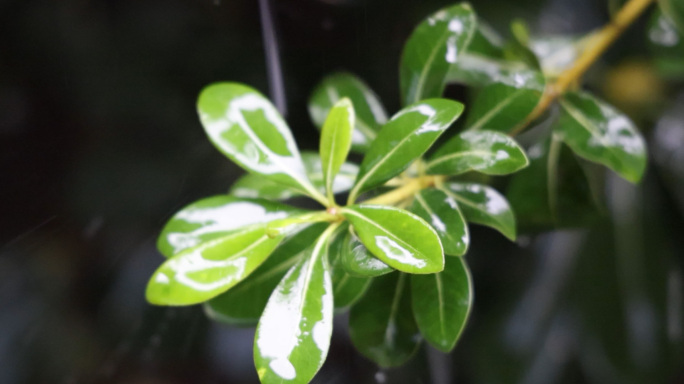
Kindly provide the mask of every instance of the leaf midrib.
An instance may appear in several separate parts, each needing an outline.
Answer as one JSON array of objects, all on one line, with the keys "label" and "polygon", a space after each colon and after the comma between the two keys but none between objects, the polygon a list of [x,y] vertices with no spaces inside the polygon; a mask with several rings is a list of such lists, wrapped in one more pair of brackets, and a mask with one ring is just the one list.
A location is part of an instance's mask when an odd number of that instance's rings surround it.
[{"label": "leaf midrib", "polygon": [[479,118],[476,122],[465,130],[479,130],[485,124],[490,121],[505,108],[509,105],[520,96],[524,94],[525,88],[519,88],[512,93],[508,98],[498,104],[484,115]]}]

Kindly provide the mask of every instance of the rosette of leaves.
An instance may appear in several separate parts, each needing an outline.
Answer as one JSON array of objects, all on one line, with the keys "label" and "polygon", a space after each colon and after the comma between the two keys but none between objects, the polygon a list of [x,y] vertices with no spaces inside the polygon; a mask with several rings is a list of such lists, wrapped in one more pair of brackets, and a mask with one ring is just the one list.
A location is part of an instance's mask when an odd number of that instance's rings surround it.
[{"label": "rosette of leaves", "polygon": [[[274,106],[256,90],[238,83],[210,84],[199,96],[198,113],[207,135],[217,149],[248,172],[228,193],[194,202],[176,213],[163,229],[157,246],[167,259],[152,276],[147,288],[147,301],[159,305],[203,305],[210,318],[232,324],[257,324],[254,346],[255,364],[261,383],[308,383],[324,363],[329,349],[334,314],[349,310],[350,338],[360,353],[385,368],[402,364],[414,354],[423,339],[445,353],[454,348],[466,324],[474,298],[471,278],[464,256],[471,245],[467,222],[488,226],[514,241],[517,223],[507,199],[489,185],[470,182],[473,172],[490,177],[516,173],[529,165],[528,155],[511,136],[528,118],[543,97],[548,79],[543,64],[553,62],[534,52],[535,46],[518,25],[515,43],[505,43],[485,24],[479,21],[469,4],[457,4],[434,13],[416,27],[405,46],[400,63],[400,88],[404,107],[389,117],[377,96],[364,81],[347,72],[327,76],[313,92],[308,106],[312,120],[321,132],[319,153],[301,153],[287,125]],[[561,97],[562,112],[554,125],[550,149],[529,154],[532,159],[545,158],[545,166],[530,167],[522,172],[557,170],[559,143],[566,144],[574,156],[605,165],[632,181],[640,179],[645,163],[645,150],[640,136],[626,117],[588,93],[572,92]],[[475,89],[466,118],[455,124],[465,109],[462,103],[440,97],[449,82],[460,82]],[[316,211],[288,205],[287,199],[305,195],[322,206]],[[350,150],[363,155],[360,165],[348,162]],[[549,180],[542,185],[557,187],[562,184]]]}]

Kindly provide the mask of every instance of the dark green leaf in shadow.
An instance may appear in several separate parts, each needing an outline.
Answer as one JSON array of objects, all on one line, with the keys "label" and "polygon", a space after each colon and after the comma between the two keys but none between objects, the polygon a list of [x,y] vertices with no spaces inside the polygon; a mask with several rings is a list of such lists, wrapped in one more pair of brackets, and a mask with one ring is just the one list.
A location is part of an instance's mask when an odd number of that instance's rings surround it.
[{"label": "dark green leaf in shadow", "polygon": [[159,305],[189,305],[204,302],[226,291],[247,277],[259,266],[260,266],[284,238],[280,237],[273,238],[266,235],[265,225],[256,225],[212,240],[206,241],[195,247],[186,249],[167,260],[154,272],[147,286],[146,297],[149,303]]},{"label": "dark green leaf in shadow", "polygon": [[444,253],[437,232],[421,218],[411,213],[395,207],[376,205],[355,205],[341,209],[342,215],[349,221],[361,241],[372,254],[388,265],[400,271],[423,274],[441,271],[444,267]]},{"label": "dark green leaf in shadow", "polygon": [[389,367],[401,365],[413,356],[419,347],[420,335],[411,310],[411,296],[409,288],[409,276],[401,273],[393,273],[374,278],[370,288],[366,294],[350,311],[349,326],[350,336],[353,344],[363,355],[383,367]]},{"label": "dark green leaf in shadow", "polygon": [[323,79],[313,92],[309,101],[309,113],[312,120],[318,128],[322,127],[329,112],[333,105],[343,98],[349,98],[352,102],[356,114],[355,127],[352,137],[352,150],[359,152],[364,152],[375,138],[379,129],[387,120],[387,114],[375,93],[362,81],[354,75],[347,73],[336,73]]},{"label": "dark green leaf in shadow", "polygon": [[463,110],[463,104],[445,99],[432,99],[423,101],[405,108],[396,114],[381,130],[362,161],[355,185],[350,194],[350,201],[353,202],[359,193],[381,184],[405,170],[414,160],[423,155],[441,134],[459,117]]},{"label": "dark green leaf in shadow", "polygon": [[323,203],[325,199],[311,184],[307,177],[297,146],[286,123],[271,102],[254,89],[238,83],[216,83],[205,88],[200,94],[197,107],[202,124],[211,142],[224,154],[247,171],[258,174],[278,182],[286,184],[307,194]]},{"label": "dark green leaf in shadow", "polygon": [[343,231],[337,235],[331,244],[329,257],[332,270],[332,277],[335,309],[345,309],[350,307],[360,299],[366,291],[371,281],[371,277],[361,277],[352,275],[348,273],[342,264],[342,255],[346,252],[349,230],[343,227]]},{"label": "dark green leaf in shadow", "polygon": [[270,297],[257,326],[254,345],[254,360],[261,383],[266,384],[276,383],[281,384],[287,383],[308,384],[326,359],[329,348],[333,322],[333,291],[330,268],[327,258],[329,238],[335,228],[331,225],[316,241],[312,248],[291,268],[280,282]]},{"label": "dark green leaf in shadow", "polygon": [[546,140],[531,147],[528,152],[531,160],[529,167],[513,176],[508,188],[507,195],[520,227],[526,230],[540,230],[552,227],[571,227],[588,225],[595,220],[599,211],[586,173],[570,150],[556,138]]},{"label": "dark green leaf in shadow", "polygon": [[529,162],[523,149],[509,136],[498,132],[490,131],[466,131],[452,138],[439,148],[431,157],[426,166],[427,173],[432,174],[455,175],[467,172],[472,170],[491,175],[503,175],[513,173],[527,166]]},{"label": "dark green leaf in shadow", "polygon": [[666,16],[679,28],[680,32],[684,33],[684,3],[680,0],[658,0],[661,9]]},{"label": "dark green leaf in shadow", "polygon": [[655,65],[658,70],[659,74],[668,79],[684,79],[684,32],[677,29],[673,22],[659,11],[656,11],[652,16],[647,29],[649,46]]},{"label": "dark green leaf in shadow", "polygon": [[186,249],[195,247],[204,242],[222,237],[239,229],[256,224],[260,224],[304,213],[305,211],[282,204],[261,199],[238,198],[226,195],[220,195],[202,199],[190,204],[179,211],[167,222],[158,239],[157,246],[160,252],[166,257],[170,257]]},{"label": "dark green leaf in shadow", "polygon": [[400,85],[403,105],[409,105],[428,98],[440,97],[444,89],[448,72],[452,64],[457,62],[459,54],[467,47],[475,32],[477,23],[476,16],[469,4],[462,3],[439,11],[429,17],[414,30],[404,47],[400,64]]},{"label": "dark green leaf in shadow", "polygon": [[466,324],[473,302],[473,288],[470,274],[464,258],[449,258],[446,263],[445,270],[439,273],[428,275],[411,275],[411,291],[413,310],[416,322],[425,340],[438,349],[444,352],[450,352],[456,344]]},{"label": "dark green leaf in shadow", "polygon": [[325,223],[318,223],[310,226],[284,240],[267,260],[247,278],[228,291],[212,299],[204,304],[205,313],[213,320],[238,325],[256,325],[264,309],[271,294],[287,272],[300,258],[327,226]]},{"label": "dark green leaf in shadow", "polygon": [[493,188],[485,185],[470,183],[446,183],[440,188],[457,202],[467,221],[487,226],[495,229],[511,240],[515,240],[516,236],[516,227],[515,218],[512,210],[505,198]]},{"label": "dark green leaf in shadow", "polygon": [[444,249],[445,255],[461,256],[465,254],[468,248],[470,241],[468,229],[466,222],[455,200],[443,191],[436,189],[425,189],[415,195],[410,211],[421,217],[433,227],[438,234]]},{"label": "dark green leaf in shadow", "polygon": [[610,168],[627,180],[634,183],[638,182],[643,175],[646,165],[646,146],[643,138],[629,118],[611,106],[587,93],[566,93],[560,101],[562,112],[560,117],[554,126],[554,130],[567,145],[578,155],[588,160],[602,164]]}]

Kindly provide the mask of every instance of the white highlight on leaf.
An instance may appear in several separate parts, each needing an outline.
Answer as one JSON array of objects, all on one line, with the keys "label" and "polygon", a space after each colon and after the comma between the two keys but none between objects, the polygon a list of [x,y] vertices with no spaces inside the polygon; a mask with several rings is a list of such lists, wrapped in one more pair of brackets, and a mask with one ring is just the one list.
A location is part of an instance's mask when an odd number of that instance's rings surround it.
[{"label": "white highlight on leaf", "polygon": [[422,268],[426,266],[426,262],[424,260],[414,257],[414,254],[404,247],[400,246],[398,243],[386,236],[375,236],[375,244],[382,250],[386,257],[395,260],[400,263]]}]

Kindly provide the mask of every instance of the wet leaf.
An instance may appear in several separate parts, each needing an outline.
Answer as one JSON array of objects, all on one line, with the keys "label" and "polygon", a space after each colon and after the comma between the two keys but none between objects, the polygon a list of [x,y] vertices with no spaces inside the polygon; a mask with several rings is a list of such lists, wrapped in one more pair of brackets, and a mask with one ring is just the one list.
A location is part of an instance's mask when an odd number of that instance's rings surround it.
[{"label": "wet leaf", "polygon": [[677,79],[684,79],[684,31],[678,30],[674,23],[660,12],[656,11],[653,15],[650,21],[648,29],[648,35],[649,47],[653,57],[656,67],[661,75],[666,78]]},{"label": "wet leaf", "polygon": [[335,177],[344,163],[350,151],[352,134],[355,118],[353,106],[348,98],[343,98],[333,106],[324,124],[321,132],[320,149],[320,155],[322,163],[323,178],[326,192],[331,204],[335,204],[333,196],[334,192],[333,183]]},{"label": "wet leaf", "polygon": [[610,168],[627,180],[634,183],[638,182],[643,175],[646,165],[646,146],[643,138],[634,125],[628,118],[613,107],[587,93],[566,93],[560,101],[562,112],[560,118],[554,126],[554,130],[567,145],[578,155],[588,160],[602,164]]},{"label": "wet leaf", "polygon": [[680,0],[658,0],[661,9],[666,16],[679,28],[680,32],[684,32],[684,3]]},{"label": "wet leaf", "polygon": [[432,174],[455,175],[467,172],[472,170],[491,175],[503,175],[513,173],[527,166],[529,162],[523,149],[509,136],[498,132],[484,131],[467,131],[453,137],[438,149],[430,159],[426,166],[427,173]]},{"label": "wet leaf", "polygon": [[415,29],[409,38],[404,48],[400,64],[400,87],[404,105],[409,105],[428,98],[440,97],[443,92],[449,70],[452,64],[457,62],[459,54],[464,51],[475,32],[477,22],[476,17],[469,4],[463,3],[439,11],[430,16]]},{"label": "wet leaf", "polygon": [[531,147],[529,151],[531,161],[529,167],[513,176],[508,188],[507,197],[516,215],[518,226],[527,230],[544,230],[550,227],[572,227],[588,225],[595,220],[600,209],[597,205],[586,173],[570,150],[560,142],[557,138],[546,140]]},{"label": "wet leaf", "polygon": [[[231,188],[230,194],[240,197],[256,197],[274,200],[282,200],[304,195],[298,190],[268,179],[256,174],[247,174],[236,181]],[[323,171],[320,157],[318,153],[307,151],[302,151],[301,156],[308,176],[313,185],[322,193],[325,193],[325,189],[323,177]],[[350,162],[345,162],[342,165],[333,183],[333,192],[336,194],[349,191],[353,185],[358,171],[358,165]]]},{"label": "wet leaf", "polygon": [[448,258],[444,271],[429,275],[411,275],[411,291],[413,310],[416,321],[422,335],[434,347],[444,352],[450,352],[454,347],[464,329],[472,307],[473,299],[473,288],[469,270],[463,258]]},{"label": "wet leaf", "polygon": [[267,236],[263,225],[258,225],[251,228],[238,231],[212,240],[206,241],[195,247],[186,249],[167,260],[154,272],[147,286],[146,297],[151,304],[162,305],[189,305],[204,302],[226,291],[251,274],[258,266],[262,264],[278,245],[282,241],[282,237],[271,238]]},{"label": "wet leaf", "polygon": [[199,245],[204,242],[222,237],[239,229],[256,224],[260,224],[301,214],[305,211],[282,204],[261,199],[238,198],[226,195],[220,195],[202,199],[190,204],[179,211],[167,222],[158,239],[157,246],[160,252],[166,257],[170,257],[182,251]]},{"label": "wet leaf", "polygon": [[459,117],[463,110],[463,105],[454,101],[443,99],[431,99],[406,107],[395,115],[381,130],[362,161],[355,185],[350,194],[350,199],[352,203],[359,193],[381,184],[405,170],[414,160],[423,155],[439,136]]},{"label": "wet leaf", "polygon": [[333,322],[333,291],[330,268],[327,258],[328,240],[334,228],[329,227],[316,241],[313,247],[287,273],[273,292],[259,321],[256,332],[254,347],[254,360],[261,383],[265,384],[278,383],[290,383],[305,384],[310,382],[325,360],[329,348]]},{"label": "wet leaf", "polygon": [[362,354],[382,367],[389,367],[401,365],[413,356],[419,347],[420,335],[411,310],[411,298],[408,275],[397,273],[392,273],[374,279],[367,293],[350,311],[349,326],[350,336],[353,344]]},{"label": "wet leaf", "polygon": [[202,91],[199,97],[197,108],[203,126],[212,143],[224,154],[247,171],[258,174],[278,182],[286,184],[322,201],[326,200],[311,184],[307,177],[298,149],[288,126],[270,101],[254,89],[238,83],[217,83],[209,86]]},{"label": "wet leaf", "polygon": [[352,150],[359,152],[364,152],[375,138],[380,128],[387,120],[387,115],[376,94],[360,79],[350,73],[336,73],[323,79],[314,91],[309,101],[309,113],[312,120],[317,127],[322,127],[329,112],[333,105],[343,98],[349,98],[352,102],[356,114],[355,129],[352,135]]},{"label": "wet leaf", "polygon": [[271,294],[287,272],[301,257],[326,227],[326,223],[319,223],[310,226],[287,238],[280,244],[269,258],[248,277],[231,289],[205,303],[204,308],[209,318],[222,322],[240,325],[256,325],[264,309]]},{"label": "wet leaf", "polygon": [[438,234],[444,249],[445,255],[463,256],[466,252],[470,241],[468,229],[464,218],[455,200],[444,192],[437,189],[425,189],[414,195],[414,201],[410,208],[410,211],[421,217],[433,227]]},{"label": "wet leaf", "polygon": [[356,236],[350,230],[344,236],[344,240],[340,249],[341,266],[351,275],[361,277],[373,277],[383,275],[395,270],[372,255]]},{"label": "wet leaf", "polygon": [[494,189],[485,185],[470,183],[446,183],[441,189],[448,195],[456,200],[467,221],[491,227],[497,230],[511,240],[515,240],[516,234],[516,227],[514,214],[505,198]]},{"label": "wet leaf", "polygon": [[341,209],[342,215],[350,222],[361,241],[372,254],[388,265],[398,270],[410,273],[434,273],[442,270],[444,266],[444,255],[438,235],[434,229],[418,216],[395,207],[375,205],[355,205]]},{"label": "wet leaf", "polygon": [[543,76],[540,72],[528,70],[502,72],[492,83],[484,87],[477,95],[471,105],[466,123],[466,130],[491,130],[503,132],[509,132],[529,116],[541,99],[545,86],[545,81]]}]

